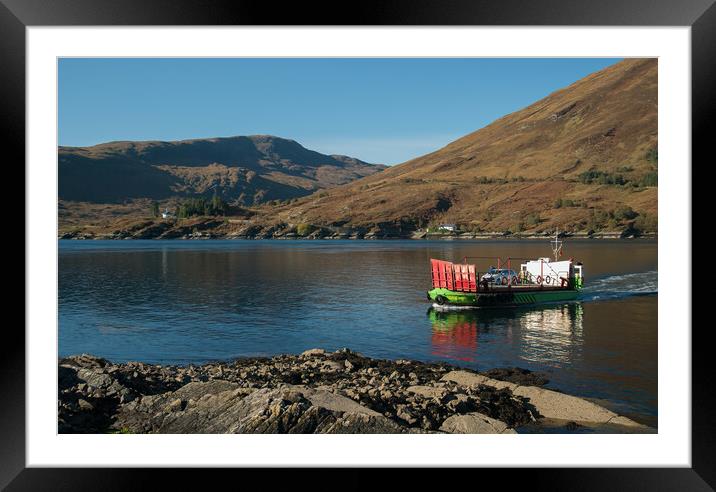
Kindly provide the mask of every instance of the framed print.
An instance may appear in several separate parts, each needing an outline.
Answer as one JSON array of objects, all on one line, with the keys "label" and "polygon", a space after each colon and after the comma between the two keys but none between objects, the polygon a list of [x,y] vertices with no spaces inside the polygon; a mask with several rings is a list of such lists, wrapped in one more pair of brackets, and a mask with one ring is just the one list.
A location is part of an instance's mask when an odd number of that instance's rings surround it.
[{"label": "framed print", "polygon": [[[705,156],[712,120],[716,9],[710,1],[689,1],[676,10],[666,2],[569,3],[558,0],[530,4],[473,2],[360,4],[346,17],[318,4],[277,9],[253,2],[1,1],[4,144],[26,163],[26,333],[10,332],[3,356],[2,483],[12,490],[60,484],[68,489],[99,480],[102,488],[127,488],[137,475],[114,467],[526,467],[517,480],[568,489],[574,482],[589,490],[641,487],[707,490],[714,486],[712,400],[704,330],[692,329],[695,302],[706,290],[705,242],[693,243],[692,197],[703,196],[706,180],[693,180],[695,156]],[[358,486],[365,471],[338,472]]]}]

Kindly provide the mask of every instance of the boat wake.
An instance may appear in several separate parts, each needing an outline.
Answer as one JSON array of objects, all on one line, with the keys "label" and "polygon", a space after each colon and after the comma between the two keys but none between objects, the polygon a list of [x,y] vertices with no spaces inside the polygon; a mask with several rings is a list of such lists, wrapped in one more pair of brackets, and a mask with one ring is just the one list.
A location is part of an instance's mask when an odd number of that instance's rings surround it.
[{"label": "boat wake", "polygon": [[578,301],[596,301],[618,299],[634,296],[655,295],[658,293],[658,271],[647,271],[649,272],[622,274],[587,280]]}]

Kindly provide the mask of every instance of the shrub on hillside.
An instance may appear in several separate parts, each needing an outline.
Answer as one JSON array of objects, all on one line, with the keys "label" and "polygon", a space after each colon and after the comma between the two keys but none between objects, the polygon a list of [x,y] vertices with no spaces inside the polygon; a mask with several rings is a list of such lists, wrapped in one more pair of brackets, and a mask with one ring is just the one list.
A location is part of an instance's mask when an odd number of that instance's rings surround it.
[{"label": "shrub on hillside", "polygon": [[558,198],[554,203],[554,208],[571,207],[578,207],[581,205],[580,204],[570,199],[566,199]]},{"label": "shrub on hillside", "polygon": [[656,216],[652,214],[647,214],[645,213],[638,216],[634,222],[633,227],[637,230],[641,232],[658,232],[658,221]]},{"label": "shrub on hillside", "polygon": [[642,178],[639,183],[641,186],[648,187],[658,186],[658,173],[654,172],[652,172],[647,174],[643,177]]},{"label": "shrub on hillside", "polygon": [[218,196],[215,195],[210,201],[205,198],[190,198],[180,203],[177,210],[177,214],[179,218],[185,218],[204,215],[209,216],[225,215],[228,209],[228,205]]},{"label": "shrub on hillside", "polygon": [[622,174],[612,174],[607,172],[594,170],[590,170],[582,173],[579,176],[579,180],[585,184],[596,184],[619,185],[623,185],[627,182]]},{"label": "shrub on hillside", "polygon": [[630,220],[635,219],[638,215],[638,213],[634,211],[630,206],[623,205],[616,208],[613,212],[613,216],[615,220],[620,221]]},{"label": "shrub on hillside", "polygon": [[535,214],[530,214],[525,217],[524,222],[527,226],[534,226],[538,225],[541,221],[541,219],[539,213],[533,213]]},{"label": "shrub on hillside", "polygon": [[310,224],[302,223],[297,225],[296,229],[296,233],[300,236],[306,236],[308,235],[315,230],[315,227]]}]

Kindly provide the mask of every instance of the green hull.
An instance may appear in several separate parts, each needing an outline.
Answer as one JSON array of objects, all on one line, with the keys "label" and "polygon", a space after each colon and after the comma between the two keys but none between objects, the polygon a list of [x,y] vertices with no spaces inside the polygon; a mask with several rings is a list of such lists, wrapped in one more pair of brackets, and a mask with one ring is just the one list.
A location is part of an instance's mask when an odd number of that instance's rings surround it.
[{"label": "green hull", "polygon": [[474,293],[452,291],[444,288],[436,288],[428,291],[428,300],[445,305],[476,307],[516,306],[543,303],[570,301],[575,300],[579,294],[579,290],[570,288],[560,289],[505,289]]}]

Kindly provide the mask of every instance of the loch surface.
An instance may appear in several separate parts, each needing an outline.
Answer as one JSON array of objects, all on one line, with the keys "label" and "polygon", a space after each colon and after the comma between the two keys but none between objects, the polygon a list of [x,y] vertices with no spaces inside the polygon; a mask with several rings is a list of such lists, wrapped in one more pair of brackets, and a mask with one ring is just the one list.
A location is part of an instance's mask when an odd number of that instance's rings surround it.
[{"label": "loch surface", "polygon": [[[572,257],[584,262],[585,286],[578,302],[513,309],[435,311],[425,297],[430,284],[429,258],[459,261],[466,256],[537,257],[550,255],[549,240],[446,241],[248,241],[216,240],[178,241],[59,241],[59,356],[89,353],[120,362],[129,360],[165,364],[186,364],[248,356],[267,356],[321,347],[331,351],[345,346],[371,357],[442,361],[479,370],[515,366],[546,373],[551,388],[588,398],[648,425],[657,426],[657,241],[566,240],[563,258]],[[483,271],[496,261],[478,260],[478,269]]]}]

